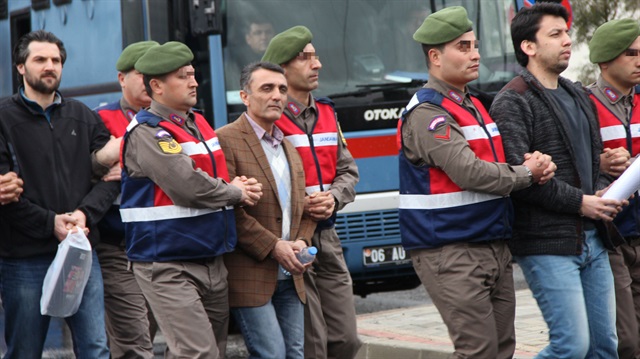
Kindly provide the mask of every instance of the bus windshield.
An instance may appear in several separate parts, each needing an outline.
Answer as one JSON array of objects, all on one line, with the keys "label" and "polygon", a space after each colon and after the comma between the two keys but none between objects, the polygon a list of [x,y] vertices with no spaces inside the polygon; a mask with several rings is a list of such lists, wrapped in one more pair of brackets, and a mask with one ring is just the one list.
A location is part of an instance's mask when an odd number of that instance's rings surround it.
[{"label": "bus windshield", "polygon": [[479,79],[469,85],[483,91],[496,92],[514,76],[516,70],[515,59],[509,31],[509,18],[513,13],[513,0],[485,1],[467,0],[278,0],[235,0],[226,2],[226,27],[223,44],[227,97],[229,105],[239,104],[239,74],[243,65],[260,60],[270,39],[276,34],[293,26],[306,25],[314,35],[312,42],[323,66],[321,73],[320,86],[314,95],[325,96],[353,91],[361,87],[396,82],[423,81],[427,79],[427,70],[421,46],[411,36],[429,14],[444,7],[457,5],[465,7],[474,25],[474,30],[480,42],[481,63]]}]

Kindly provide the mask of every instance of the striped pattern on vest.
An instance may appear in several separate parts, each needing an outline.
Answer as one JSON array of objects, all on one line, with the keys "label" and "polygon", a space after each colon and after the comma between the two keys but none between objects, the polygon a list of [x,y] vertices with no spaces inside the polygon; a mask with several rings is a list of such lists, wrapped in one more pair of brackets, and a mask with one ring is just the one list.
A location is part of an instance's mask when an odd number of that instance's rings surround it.
[{"label": "striped pattern on vest", "polygon": [[[640,154],[640,86],[636,86],[636,93],[633,100],[633,110],[626,126],[624,121],[618,118],[595,95],[589,94],[597,109],[601,134],[604,148],[609,148],[613,149],[621,147],[626,148],[633,157]],[[625,206],[621,212],[615,217],[614,223],[623,237],[640,237],[640,200],[637,193],[635,197],[629,200],[629,206]]]},{"label": "striped pattern on vest", "polygon": [[[121,195],[119,195],[105,214],[102,219],[98,224],[101,237],[101,241],[116,245],[121,245],[122,241],[125,237],[125,229],[121,219],[119,211],[120,207]],[[123,137],[129,124],[129,120],[123,112],[119,101],[115,101],[95,109],[110,133],[117,138]]]},{"label": "striped pattern on vest", "polygon": [[632,111],[632,115],[626,126],[624,121],[618,118],[594,95],[590,93],[590,96],[596,106],[600,125],[600,130],[604,147],[613,149],[620,147],[625,148],[634,156],[640,153],[640,109],[640,94],[636,93],[634,97],[633,104],[635,111]]},{"label": "striped pattern on vest", "polygon": [[291,142],[298,151],[302,159],[304,167],[306,179],[306,190],[307,194],[319,191],[328,191],[336,175],[337,164],[338,144],[338,129],[335,114],[333,107],[329,104],[316,101],[316,106],[318,110],[318,115],[316,121],[313,125],[311,135],[308,134],[283,113],[282,117],[275,124],[281,129],[284,134],[286,139]]},{"label": "striped pattern on vest", "polygon": [[[432,248],[460,241],[483,241],[507,238],[511,234],[512,210],[509,198],[494,195],[463,190],[452,181],[443,170],[428,165],[417,166],[408,161],[401,150],[399,154],[400,178],[400,226],[403,246],[407,249]],[[398,134],[398,142],[402,142],[401,127],[410,112],[422,103],[428,102],[441,107],[451,115],[459,125],[472,150],[479,159],[492,162],[506,162],[500,134],[497,127],[481,103],[472,96],[472,101],[483,118],[484,124],[480,123],[469,111],[432,89],[421,89],[414,95],[402,116]]]},{"label": "striped pattern on vest", "polygon": [[111,134],[112,135],[118,138],[124,136],[125,133],[130,121],[123,112],[119,101],[116,101],[97,108],[95,110],[101,117],[105,125]]},{"label": "striped pattern on vest", "polygon": [[[175,205],[162,189],[148,178],[132,178],[127,175],[126,163],[122,163],[123,167],[121,216],[126,228],[126,248],[129,259],[133,261],[168,261],[214,257],[233,250],[237,241],[234,215],[231,206],[223,208],[189,208]],[[201,115],[196,115],[196,122],[204,141],[200,141],[172,122],[166,121],[142,109],[131,123],[123,144],[123,159],[129,133],[142,123],[155,127],[160,127],[169,132],[182,148],[182,153],[188,155],[194,160],[195,166],[215,178],[222,178],[229,182],[229,176],[226,166],[226,162],[215,133]]]}]

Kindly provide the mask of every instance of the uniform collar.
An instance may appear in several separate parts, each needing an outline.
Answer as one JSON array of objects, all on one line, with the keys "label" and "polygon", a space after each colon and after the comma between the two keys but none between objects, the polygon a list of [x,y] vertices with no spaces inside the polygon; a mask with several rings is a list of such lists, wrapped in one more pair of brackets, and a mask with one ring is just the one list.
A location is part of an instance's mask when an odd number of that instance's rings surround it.
[{"label": "uniform collar", "polygon": [[309,106],[306,106],[290,96],[288,96],[287,103],[284,111],[289,115],[295,118],[300,117],[307,117],[305,116],[310,110],[317,111],[316,103],[314,97],[310,95]]},{"label": "uniform collar", "polygon": [[600,75],[596,83],[596,85],[600,91],[604,94],[604,96],[611,104],[615,104],[622,101],[623,105],[624,104],[632,103],[633,96],[635,95],[635,87],[632,88],[631,93],[626,95],[620,92],[613,86],[609,83]]},{"label": "uniform collar", "polygon": [[129,122],[130,121],[131,121],[137,112],[136,110],[132,108],[128,102],[126,101],[124,97],[123,96],[120,100],[120,107],[123,113]]},{"label": "uniform collar", "polygon": [[449,99],[457,103],[458,104],[462,104],[465,99],[469,97],[468,91],[466,87],[462,92],[458,89],[451,85],[446,82],[432,76],[430,76],[426,86],[435,90],[439,92]]},{"label": "uniform collar", "polygon": [[193,119],[193,113],[190,109],[187,113],[181,111],[175,110],[160,103],[152,99],[152,101],[149,110],[154,114],[179,126],[184,126],[186,120]]}]

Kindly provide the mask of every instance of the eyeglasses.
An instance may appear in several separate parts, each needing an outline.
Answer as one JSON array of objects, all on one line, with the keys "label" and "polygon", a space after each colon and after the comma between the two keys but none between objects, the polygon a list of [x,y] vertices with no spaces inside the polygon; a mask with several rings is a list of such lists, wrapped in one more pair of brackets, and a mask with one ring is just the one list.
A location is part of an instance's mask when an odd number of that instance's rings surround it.
[{"label": "eyeglasses", "polygon": [[315,52],[300,52],[297,57],[297,58],[301,60],[305,60],[314,59],[319,60],[319,56],[317,56]]},{"label": "eyeglasses", "polygon": [[476,50],[480,49],[479,48],[479,40],[471,41],[473,40],[460,40],[455,46],[462,52],[470,52],[472,48]]},{"label": "eyeglasses", "polygon": [[640,50],[638,49],[634,49],[630,48],[625,51],[625,56],[640,56]]}]

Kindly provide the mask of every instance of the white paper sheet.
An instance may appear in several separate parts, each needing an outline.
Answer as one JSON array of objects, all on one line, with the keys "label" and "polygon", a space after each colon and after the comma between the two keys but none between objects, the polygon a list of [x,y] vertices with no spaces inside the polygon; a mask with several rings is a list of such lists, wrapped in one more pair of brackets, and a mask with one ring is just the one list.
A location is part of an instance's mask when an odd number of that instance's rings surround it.
[{"label": "white paper sheet", "polygon": [[612,185],[609,190],[601,197],[607,199],[624,200],[629,198],[635,192],[640,189],[640,161],[637,156],[631,166],[626,169],[623,173]]}]

